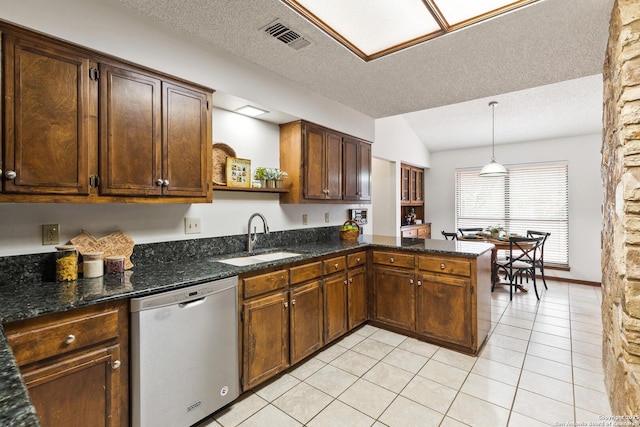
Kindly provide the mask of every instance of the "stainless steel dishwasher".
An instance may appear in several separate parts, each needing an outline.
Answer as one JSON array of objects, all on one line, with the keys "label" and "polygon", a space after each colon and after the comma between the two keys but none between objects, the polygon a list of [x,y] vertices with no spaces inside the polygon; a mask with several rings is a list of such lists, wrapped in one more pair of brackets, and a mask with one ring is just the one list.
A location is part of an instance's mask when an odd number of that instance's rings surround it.
[{"label": "stainless steel dishwasher", "polygon": [[137,427],[189,427],[239,397],[238,350],[237,276],[234,277],[131,300],[132,324],[131,372],[132,398],[132,426]]}]

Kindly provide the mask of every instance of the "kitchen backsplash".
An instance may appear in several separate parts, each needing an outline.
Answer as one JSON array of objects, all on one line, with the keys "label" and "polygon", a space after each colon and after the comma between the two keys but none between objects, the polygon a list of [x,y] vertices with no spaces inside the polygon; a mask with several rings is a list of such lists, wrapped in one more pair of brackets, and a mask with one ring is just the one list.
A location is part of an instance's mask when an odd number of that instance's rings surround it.
[{"label": "kitchen backsplash", "polygon": [[[131,259],[134,265],[148,265],[156,263],[173,262],[182,259],[194,259],[238,253],[246,250],[247,242],[247,234],[209,238],[163,242],[135,245]],[[9,282],[55,281],[55,252],[48,253],[0,257],[0,286]],[[339,226],[331,226],[271,232],[267,235],[260,233],[254,250],[258,251],[267,248],[284,248],[288,245],[319,241],[333,240],[338,239],[338,232]]]}]

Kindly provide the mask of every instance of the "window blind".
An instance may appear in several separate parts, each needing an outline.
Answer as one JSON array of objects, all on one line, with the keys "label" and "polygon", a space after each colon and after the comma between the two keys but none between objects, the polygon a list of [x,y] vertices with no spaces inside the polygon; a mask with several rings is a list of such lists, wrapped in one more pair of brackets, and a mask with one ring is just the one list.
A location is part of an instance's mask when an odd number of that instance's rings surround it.
[{"label": "window blind", "polygon": [[478,177],[479,169],[456,169],[456,228],[477,227],[485,228],[492,225],[499,225],[505,228],[505,232],[526,235],[527,229],[551,233],[544,247],[545,262],[568,266],[568,163],[563,162],[526,165],[517,165],[508,167],[508,174],[504,177]]}]

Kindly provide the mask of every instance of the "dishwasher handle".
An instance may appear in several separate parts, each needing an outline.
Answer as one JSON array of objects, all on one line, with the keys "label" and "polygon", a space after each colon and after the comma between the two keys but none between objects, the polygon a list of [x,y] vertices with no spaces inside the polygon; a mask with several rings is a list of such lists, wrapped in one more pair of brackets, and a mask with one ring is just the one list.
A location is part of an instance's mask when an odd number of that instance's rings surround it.
[{"label": "dishwasher handle", "polygon": [[206,299],[206,297],[203,297],[189,301],[179,303],[179,307],[182,308],[188,308],[202,304]]}]

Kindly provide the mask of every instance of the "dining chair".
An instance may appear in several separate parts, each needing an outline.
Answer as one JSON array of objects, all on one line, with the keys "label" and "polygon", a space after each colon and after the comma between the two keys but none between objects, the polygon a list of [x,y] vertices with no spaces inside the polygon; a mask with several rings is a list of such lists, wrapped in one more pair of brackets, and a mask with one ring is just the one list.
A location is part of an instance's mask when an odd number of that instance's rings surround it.
[{"label": "dining chair", "polygon": [[540,237],[543,239],[536,257],[534,263],[540,271],[543,282],[545,289],[548,289],[546,282],[544,271],[544,246],[546,241],[551,233],[531,230],[527,230],[527,237],[535,238],[536,237]]},{"label": "dining chair", "polygon": [[444,236],[445,240],[457,240],[458,236],[459,235],[455,232],[449,232],[441,231],[442,235]]},{"label": "dining chair", "polygon": [[[509,252],[506,258],[496,260],[495,265],[496,271],[503,271],[510,287],[510,300],[512,300],[514,287],[517,291],[519,285],[516,280],[523,275],[531,276],[537,299],[539,300],[540,298],[536,284],[535,274],[536,264],[535,262],[537,254],[544,237],[509,237]],[[492,288],[493,291],[495,283]]]},{"label": "dining chair", "polygon": [[460,231],[461,236],[463,236],[471,234],[476,234],[481,232],[485,229],[481,228],[458,228],[459,233]]}]

